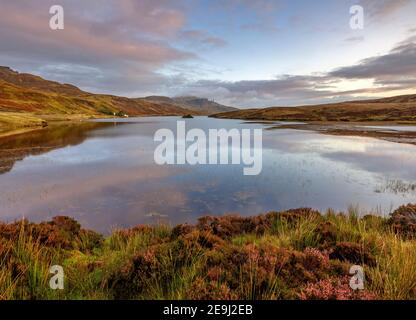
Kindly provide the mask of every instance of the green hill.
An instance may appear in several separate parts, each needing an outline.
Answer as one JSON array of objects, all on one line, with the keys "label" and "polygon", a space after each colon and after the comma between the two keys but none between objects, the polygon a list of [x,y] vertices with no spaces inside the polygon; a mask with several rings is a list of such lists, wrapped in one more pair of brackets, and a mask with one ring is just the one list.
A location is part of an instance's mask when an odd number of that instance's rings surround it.
[{"label": "green hill", "polygon": [[16,72],[7,67],[0,67],[0,111],[23,112],[30,112],[36,114],[59,114],[106,115],[113,115],[121,112],[125,114],[134,115],[181,115],[191,112],[175,105],[161,104],[141,99],[132,99],[110,95],[96,94],[92,94],[81,90],[74,86],[46,80],[40,77],[28,74]]},{"label": "green hill", "polygon": [[89,93],[69,84],[63,84],[53,81],[46,80],[38,76],[24,73],[19,73],[7,67],[0,67],[0,133],[16,129],[44,125],[45,121],[113,116],[144,116],[179,115],[192,114],[197,115],[206,113],[189,109],[178,103],[172,103],[160,101],[156,101],[140,98],[134,99],[110,95]]}]

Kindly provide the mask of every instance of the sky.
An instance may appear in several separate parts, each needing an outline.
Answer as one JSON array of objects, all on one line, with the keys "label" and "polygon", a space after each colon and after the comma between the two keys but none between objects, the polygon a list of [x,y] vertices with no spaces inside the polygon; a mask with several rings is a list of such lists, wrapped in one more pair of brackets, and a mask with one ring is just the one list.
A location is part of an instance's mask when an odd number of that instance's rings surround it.
[{"label": "sky", "polygon": [[[178,96],[194,95],[211,99],[224,104],[242,108],[304,105],[416,93],[416,0],[174,0],[0,0],[0,64],[21,72],[36,74],[48,79],[73,84],[89,92],[135,97],[154,95]],[[52,5],[61,5],[64,10],[64,30],[52,30],[48,24],[52,16],[48,11]],[[362,29],[350,28],[350,7],[359,4],[364,10],[364,24]]]}]

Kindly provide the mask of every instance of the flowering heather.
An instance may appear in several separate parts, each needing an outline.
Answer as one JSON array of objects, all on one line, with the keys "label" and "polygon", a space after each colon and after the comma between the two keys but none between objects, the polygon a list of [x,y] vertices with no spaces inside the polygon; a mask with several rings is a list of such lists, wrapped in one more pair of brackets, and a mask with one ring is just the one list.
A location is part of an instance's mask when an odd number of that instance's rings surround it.
[{"label": "flowering heather", "polygon": [[[346,214],[330,212],[323,214],[311,209],[304,208],[249,217],[232,216],[202,217],[195,225],[183,224],[172,228],[164,225],[140,225],[129,229],[115,230],[107,239],[92,231],[83,229],[76,220],[66,217],[54,217],[52,221],[35,224],[24,220],[8,224],[0,223],[0,299],[256,299],[416,299],[416,243],[413,217],[415,210],[414,204],[398,208],[389,218],[366,215],[361,218],[353,213]],[[49,269],[53,264],[62,266],[65,273],[65,290],[50,290],[49,285]],[[364,290],[355,291],[349,287],[350,269],[354,265],[360,265],[364,271]]]},{"label": "flowering heather", "polygon": [[301,300],[374,300],[378,297],[376,295],[367,291],[354,291],[350,289],[348,277],[341,277],[337,278],[330,278],[319,281],[315,283],[308,283],[299,296]]}]

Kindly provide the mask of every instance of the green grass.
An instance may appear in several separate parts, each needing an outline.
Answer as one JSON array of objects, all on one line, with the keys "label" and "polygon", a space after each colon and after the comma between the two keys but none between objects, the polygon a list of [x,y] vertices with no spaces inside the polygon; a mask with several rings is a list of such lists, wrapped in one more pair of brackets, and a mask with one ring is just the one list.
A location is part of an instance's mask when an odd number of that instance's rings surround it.
[{"label": "green grass", "polygon": [[45,124],[45,121],[42,119],[40,117],[25,113],[11,112],[0,112],[0,134],[4,132],[20,129],[40,127]]},{"label": "green grass", "polygon": [[[257,218],[218,218],[214,224],[200,222],[195,226],[173,228],[164,225],[143,227],[116,231],[101,241],[97,241],[98,235],[51,224],[46,234],[41,232],[46,225],[23,224],[10,226],[0,224],[0,299],[297,299],[312,286],[316,287],[333,279],[348,279],[349,267],[358,262],[332,255],[342,243],[349,248],[360,248],[358,255],[373,257],[374,263],[362,264],[366,279],[364,292],[359,294],[352,292],[347,298],[416,299],[416,241],[413,237],[403,236],[390,227],[388,218],[373,217],[361,217],[357,208],[351,208],[347,214],[339,214],[329,211],[323,215],[304,215],[292,220],[292,214],[275,213]],[[63,265],[65,272],[65,289],[56,291],[49,288],[49,267],[55,264]],[[327,226],[331,232],[322,231],[322,226]],[[14,229],[15,237],[10,236],[10,230]],[[257,229],[263,223],[265,229]],[[335,296],[338,289],[333,289]]]}]

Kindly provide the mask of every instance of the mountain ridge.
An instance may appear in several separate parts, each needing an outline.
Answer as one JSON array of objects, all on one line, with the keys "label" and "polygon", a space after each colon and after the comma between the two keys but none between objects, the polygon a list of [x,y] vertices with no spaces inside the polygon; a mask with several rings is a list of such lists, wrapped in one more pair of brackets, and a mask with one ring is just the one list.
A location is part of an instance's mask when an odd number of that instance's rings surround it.
[{"label": "mountain ridge", "polygon": [[106,116],[118,114],[126,114],[134,116],[149,115],[181,115],[190,113],[192,111],[178,105],[164,105],[143,100],[129,98],[106,94],[95,94],[84,91],[73,85],[61,83],[44,79],[39,76],[17,72],[8,67],[0,67],[0,111],[21,112],[31,112],[37,114],[60,114],[62,115],[81,114],[85,115]]},{"label": "mountain ridge", "polygon": [[173,98],[162,96],[147,96],[149,97],[139,98],[145,100],[160,103],[169,103],[175,105],[181,106],[194,112],[201,113],[207,115],[213,114],[221,112],[226,112],[238,110],[237,108],[226,106],[215,102],[208,99],[194,96],[185,96],[171,97]]},{"label": "mountain ridge", "polygon": [[250,109],[242,109],[229,112],[215,114],[210,116],[217,118],[253,120],[298,121],[321,121],[348,122],[381,121],[416,121],[416,94],[410,94],[377,99],[349,101],[334,103],[314,105],[308,105],[293,107],[273,107]]},{"label": "mountain ridge", "polygon": [[196,107],[189,103],[184,103],[168,97],[136,98],[130,98],[107,94],[97,94],[86,92],[71,84],[47,80],[39,76],[26,73],[20,73],[6,66],[0,66],[0,133],[20,128],[41,126],[50,120],[63,120],[123,116],[165,116],[204,115],[231,110],[229,108],[218,104],[208,103],[208,99],[198,98],[206,101],[205,106]]},{"label": "mountain ridge", "polygon": [[[130,98],[107,94],[95,94],[84,91],[74,85],[47,80],[39,76],[26,73],[20,73],[8,67],[0,66],[0,111],[12,111],[19,112],[26,111],[49,114],[57,113],[72,114],[77,112],[77,103],[80,113],[112,115],[119,113],[133,115],[182,115],[186,114],[201,115],[207,115],[218,112],[235,110],[235,108],[223,106],[204,98],[190,97],[173,98],[161,96],[154,96],[139,98]],[[199,105],[194,104],[199,101]],[[57,107],[59,103],[61,108]]]}]

